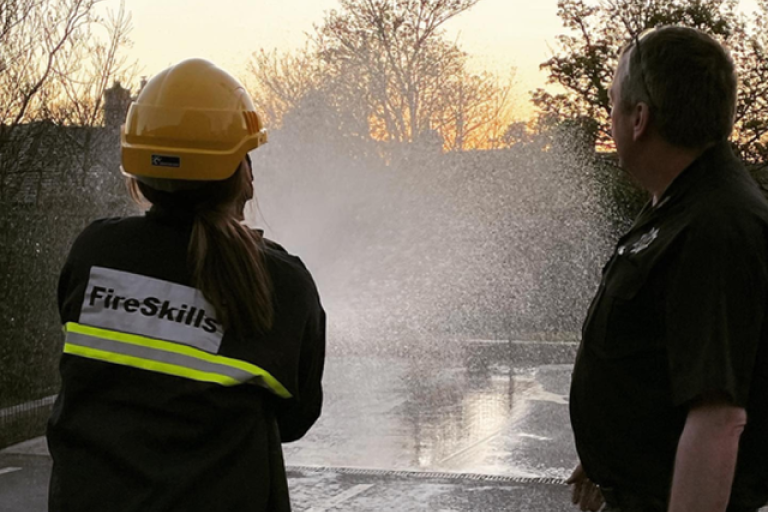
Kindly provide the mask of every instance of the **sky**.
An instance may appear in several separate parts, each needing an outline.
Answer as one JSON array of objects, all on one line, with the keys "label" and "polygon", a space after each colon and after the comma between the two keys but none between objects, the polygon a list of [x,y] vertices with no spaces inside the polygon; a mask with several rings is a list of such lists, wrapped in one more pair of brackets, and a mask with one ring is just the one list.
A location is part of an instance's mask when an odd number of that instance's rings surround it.
[{"label": "sky", "polygon": [[[313,31],[313,24],[321,24],[325,12],[338,6],[337,0],[126,0],[126,9],[131,12],[133,29],[130,35],[134,45],[128,51],[129,60],[138,60],[142,75],[150,76],[175,63],[189,57],[207,58],[236,74],[242,73],[249,56],[260,49],[290,50],[302,47],[307,39],[306,34]],[[562,26],[556,15],[556,0],[525,1],[513,0],[481,0],[475,7],[446,23],[447,37],[457,42],[471,57],[470,64],[474,70],[491,70],[505,77],[514,67],[518,93],[525,95],[528,90],[542,85],[547,77],[537,68],[551,53],[548,47]],[[119,5],[119,0],[106,0],[102,7],[114,9]]]},{"label": "sky", "polygon": [[[142,75],[151,76],[165,68],[186,58],[199,57],[207,58],[241,77],[250,54],[261,49],[291,50],[302,47],[307,39],[306,34],[313,31],[313,24],[321,24],[325,12],[338,6],[337,0],[126,0],[126,8],[132,14],[133,30],[130,35],[134,45],[128,51],[129,61],[138,60]],[[517,84],[517,92],[523,101],[527,101],[527,92],[545,85],[546,75],[538,66],[552,55],[556,36],[565,31],[557,15],[557,0],[481,0],[476,6],[446,23],[447,36],[458,43],[471,56],[470,65],[477,71],[488,70],[504,75],[514,68]],[[741,6],[747,13],[754,9],[755,0],[741,0]],[[105,0],[101,8],[117,9],[120,0]]]}]

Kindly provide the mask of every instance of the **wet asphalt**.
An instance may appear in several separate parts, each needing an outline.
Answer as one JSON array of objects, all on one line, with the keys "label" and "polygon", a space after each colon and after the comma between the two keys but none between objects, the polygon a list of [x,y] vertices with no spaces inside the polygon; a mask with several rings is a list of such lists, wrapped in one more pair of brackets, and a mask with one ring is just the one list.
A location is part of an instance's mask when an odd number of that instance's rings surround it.
[{"label": "wet asphalt", "polygon": [[[564,483],[576,460],[568,419],[567,394],[576,345],[572,343],[510,343],[474,342],[459,359],[419,358],[408,360],[400,358],[332,356],[328,361],[325,380],[326,400],[322,418],[304,439],[284,446],[294,510],[312,512],[337,511],[409,511],[424,510],[441,512],[494,511],[576,511],[569,501],[569,489]],[[42,437],[0,451],[0,512],[45,512],[50,460]]]}]

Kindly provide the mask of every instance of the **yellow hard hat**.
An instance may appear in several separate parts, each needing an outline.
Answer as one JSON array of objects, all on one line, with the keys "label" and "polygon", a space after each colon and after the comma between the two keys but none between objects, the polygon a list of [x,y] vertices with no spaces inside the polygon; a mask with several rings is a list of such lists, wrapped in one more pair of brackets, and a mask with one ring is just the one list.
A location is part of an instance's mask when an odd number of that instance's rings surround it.
[{"label": "yellow hard hat", "polygon": [[267,133],[249,95],[238,80],[209,61],[201,59],[189,59],[167,69],[152,78],[144,87],[130,107],[121,132],[122,172],[139,177],[180,180],[207,181],[223,180],[231,176],[247,153],[267,142]]}]

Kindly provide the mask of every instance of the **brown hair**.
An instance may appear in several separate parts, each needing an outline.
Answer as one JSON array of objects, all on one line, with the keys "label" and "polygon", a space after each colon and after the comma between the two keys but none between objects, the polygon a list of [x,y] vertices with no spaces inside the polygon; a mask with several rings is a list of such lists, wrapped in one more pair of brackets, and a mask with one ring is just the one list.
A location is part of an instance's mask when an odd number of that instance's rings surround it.
[{"label": "brown hair", "polygon": [[639,102],[646,102],[651,108],[652,121],[663,138],[671,144],[688,148],[702,148],[716,141],[726,140],[732,132],[736,108],[737,80],[734,63],[727,50],[710,36],[699,30],[686,27],[670,26],[653,30],[626,46],[622,51],[622,60],[629,51],[629,62],[625,63],[620,81],[621,96],[620,101],[623,108],[630,109]]},{"label": "brown hair", "polygon": [[265,332],[271,328],[274,314],[271,281],[263,255],[264,242],[260,232],[252,230],[241,224],[242,210],[251,189],[250,176],[242,163],[229,179],[207,182],[199,188],[165,192],[152,187],[133,178],[129,182],[129,189],[132,197],[140,203],[142,196],[152,204],[171,209],[194,210],[194,221],[187,254],[193,285],[200,290],[216,311],[219,320],[226,329],[242,334],[255,331]]}]

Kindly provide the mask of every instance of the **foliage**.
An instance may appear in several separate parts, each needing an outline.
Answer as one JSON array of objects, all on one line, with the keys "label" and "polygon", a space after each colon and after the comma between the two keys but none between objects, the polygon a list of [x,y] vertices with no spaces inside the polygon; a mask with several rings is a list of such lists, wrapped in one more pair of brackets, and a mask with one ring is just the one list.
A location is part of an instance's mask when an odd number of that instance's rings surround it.
[{"label": "foliage", "polygon": [[549,72],[549,83],[561,85],[564,91],[556,94],[540,88],[533,93],[533,101],[549,122],[571,118],[591,118],[597,121],[594,134],[599,146],[611,148],[608,89],[616,66],[620,48],[635,36],[648,29],[666,25],[681,25],[699,28],[714,36],[729,48],[739,70],[740,84],[734,145],[739,154],[750,164],[762,164],[768,156],[765,137],[768,132],[768,74],[766,18],[768,1],[760,0],[758,13],[749,19],[738,13],[736,0],[608,0],[597,2],[585,0],[558,0],[558,14],[569,33],[558,36],[556,53],[540,66]]}]

